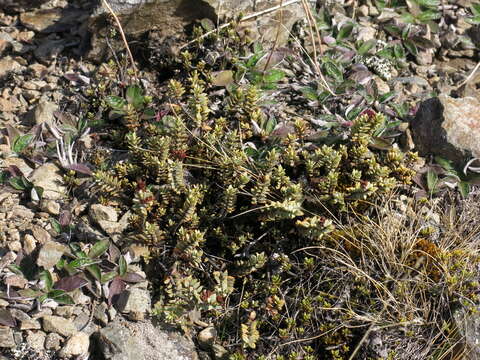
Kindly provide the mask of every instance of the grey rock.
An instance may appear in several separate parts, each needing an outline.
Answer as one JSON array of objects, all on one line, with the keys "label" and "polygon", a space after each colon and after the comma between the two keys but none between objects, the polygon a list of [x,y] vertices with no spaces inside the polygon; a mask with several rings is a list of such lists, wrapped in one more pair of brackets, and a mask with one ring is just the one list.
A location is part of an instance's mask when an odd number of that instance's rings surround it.
[{"label": "grey rock", "polygon": [[120,295],[116,305],[119,311],[125,313],[144,313],[150,310],[151,304],[151,299],[149,291],[142,289],[135,288],[125,291]]},{"label": "grey rock", "polygon": [[54,112],[58,110],[58,106],[55,104],[51,102],[47,101],[41,101],[35,108],[33,115],[34,120],[36,125],[44,123],[47,125],[51,125],[54,119]]},{"label": "grey rock", "polygon": [[21,64],[13,58],[11,56],[7,56],[0,59],[0,78],[5,76],[6,75],[11,72],[17,72],[23,68]]},{"label": "grey rock", "polygon": [[63,178],[62,173],[59,167],[52,163],[47,163],[35,169],[30,178],[30,181],[36,186],[41,186],[44,190],[43,197],[44,199],[57,200],[65,197],[67,189],[63,182]]},{"label": "grey rock", "polygon": [[416,148],[422,156],[430,154],[437,155],[450,160],[462,166],[473,157],[480,157],[480,143],[478,140],[480,137],[480,101],[472,97],[467,97],[456,99],[443,94],[437,97],[429,99],[421,103],[414,119],[411,124],[413,140]]},{"label": "grey rock", "polygon": [[106,303],[101,303],[95,307],[94,314],[94,318],[98,320],[102,325],[107,325],[109,320],[108,319],[108,307]]},{"label": "grey rock", "polygon": [[214,358],[217,360],[227,360],[228,358],[229,353],[224,347],[219,344],[213,344],[213,350]]},{"label": "grey rock", "polygon": [[71,336],[77,333],[77,329],[71,320],[62,317],[56,316],[50,316],[48,315],[43,317],[43,329],[47,332],[52,332],[57,333],[66,337]]},{"label": "grey rock", "polygon": [[10,216],[11,219],[21,219],[24,221],[33,219],[35,215],[31,210],[21,205],[15,205],[11,211]]},{"label": "grey rock", "polygon": [[192,341],[177,333],[171,333],[164,331],[157,327],[149,321],[134,323],[128,323],[115,321],[99,331],[97,335],[98,341],[98,347],[105,359],[110,360],[135,360],[139,359],[146,360],[199,360]]},{"label": "grey rock", "polygon": [[45,348],[48,350],[56,350],[60,349],[63,339],[59,334],[55,333],[51,333],[47,335],[45,342]]},{"label": "grey rock", "polygon": [[67,250],[65,246],[56,242],[50,241],[43,245],[39,253],[37,260],[37,265],[42,267],[45,269],[49,269],[53,267],[59,261],[61,257]]},{"label": "grey rock", "polygon": [[203,349],[207,350],[211,349],[217,335],[217,332],[214,327],[208,327],[199,332],[198,337],[198,341],[200,345]]},{"label": "grey rock", "polygon": [[116,222],[118,218],[118,217],[117,213],[115,209],[111,207],[102,205],[100,204],[95,204],[90,207],[90,215],[94,221],[98,222],[102,220],[110,221],[112,222]]},{"label": "grey rock", "polygon": [[38,225],[32,225],[31,228],[32,232],[34,237],[39,243],[44,244],[50,241],[51,240],[51,236],[49,232],[40,226]]},{"label": "grey rock", "polygon": [[37,32],[49,33],[66,31],[70,29],[72,25],[83,20],[85,13],[78,10],[72,9],[50,8],[52,9],[42,9],[29,12],[24,12],[20,14],[20,22],[26,27]]},{"label": "grey rock", "polygon": [[12,165],[17,166],[24,176],[28,177],[32,172],[33,170],[22,158],[16,157],[9,157],[4,160],[0,163],[0,167],[3,168],[7,168]]},{"label": "grey rock", "polygon": [[473,314],[471,313],[463,307],[461,307],[454,311],[453,316],[454,323],[459,332],[463,339],[464,343],[463,345],[466,347],[465,356],[465,360],[476,360],[480,358],[480,317],[477,312]]},{"label": "grey rock", "polygon": [[76,328],[89,335],[90,335],[97,331],[98,327],[95,323],[91,321],[91,317],[90,314],[86,314],[85,312],[81,312],[75,319],[74,322],[73,322]]},{"label": "grey rock", "polygon": [[16,346],[13,335],[13,331],[9,328],[0,328],[0,348],[12,348]]},{"label": "grey rock", "polygon": [[[179,42],[171,39],[179,40],[184,32],[185,27],[200,19],[208,19],[215,23],[220,19],[229,19],[236,16],[240,13],[249,14],[255,13],[259,9],[268,9],[280,4],[282,0],[206,0],[202,1],[192,0],[114,0],[112,4],[114,8],[119,10],[120,20],[128,37],[137,38],[153,30],[159,34],[158,38],[162,39],[158,45],[166,49],[166,54],[176,52],[169,44]],[[283,17],[282,27],[278,27],[279,10],[242,22],[241,28],[250,30],[249,36],[254,40],[260,40],[264,42],[273,42],[277,35],[277,30],[280,29],[277,45],[285,44],[289,35],[289,31],[295,22],[304,18],[304,11],[300,3],[295,3],[282,8]],[[92,49],[87,56],[91,60],[99,62],[109,52],[104,40],[108,33],[108,28],[104,14],[92,18],[88,28],[92,34]],[[123,48],[120,41],[114,47],[118,49]],[[97,14],[104,13],[106,9],[98,9]]]},{"label": "grey rock", "polygon": [[90,345],[89,335],[83,332],[80,332],[69,338],[59,354],[62,357],[67,358],[71,358],[74,356],[82,355],[87,353]]},{"label": "grey rock", "polygon": [[[37,60],[43,63],[47,63],[59,56],[65,47],[66,42],[64,39],[60,39],[54,40],[46,39],[34,50],[34,54]],[[28,90],[32,92],[36,90],[34,90]]]},{"label": "grey rock", "polygon": [[52,215],[59,215],[60,211],[60,204],[59,204],[55,201],[54,200],[42,199],[40,206],[41,210],[46,212]]},{"label": "grey rock", "polygon": [[34,331],[36,332],[29,331],[27,335],[26,340],[28,345],[33,349],[40,352],[44,350],[44,346],[46,337],[45,333],[41,331]]}]

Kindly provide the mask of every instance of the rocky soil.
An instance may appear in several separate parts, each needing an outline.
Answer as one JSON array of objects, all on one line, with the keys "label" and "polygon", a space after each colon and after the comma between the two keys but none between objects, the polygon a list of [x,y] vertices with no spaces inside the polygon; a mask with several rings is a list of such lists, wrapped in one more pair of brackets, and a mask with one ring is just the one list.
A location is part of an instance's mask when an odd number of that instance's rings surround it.
[{"label": "rocky soil", "polygon": [[[143,267],[149,251],[139,244],[123,250],[116,246],[127,223],[129,213],[120,216],[115,208],[94,203],[86,195],[89,190],[76,183],[75,191],[65,178],[66,170],[74,164],[66,146],[60,143],[60,150],[55,149],[55,140],[60,140],[70,124],[72,132],[85,131],[81,136],[83,151],[75,155],[79,160],[91,151],[97,135],[76,127],[85,100],[84,93],[97,71],[102,58],[110,50],[95,43],[102,40],[94,33],[94,48],[90,48],[89,19],[97,8],[93,1],[52,0],[37,2],[29,8],[19,3],[0,0],[0,168],[18,176],[24,176],[29,182],[14,187],[0,184],[0,359],[190,359],[207,359],[209,355],[196,349],[193,340],[153,321],[149,315],[152,303],[151,288]],[[413,126],[403,129],[402,141],[407,149],[417,147],[423,155],[436,154],[454,161],[480,157],[480,116],[476,109],[480,108],[480,71],[472,73],[479,59],[480,29],[464,21],[470,1],[443,1],[444,28],[451,30],[428,35],[435,48],[422,49],[405,70],[388,79],[373,75],[380,94],[395,93],[397,103],[408,103]],[[129,268],[108,287],[97,280],[93,285],[73,276],[61,283],[55,271],[61,259],[78,259],[67,244],[73,239],[80,240],[82,247],[79,252],[90,254],[96,243],[108,244],[102,251],[112,266],[124,261]],[[391,19],[392,14],[385,10],[381,12],[368,0],[356,9],[361,30],[359,35],[365,41],[375,39],[380,24]],[[18,156],[18,137],[29,132],[37,134],[39,151],[34,157]],[[161,77],[150,63],[144,61],[141,77],[146,88],[162,88]],[[160,39],[172,45],[171,34],[150,35],[151,41]],[[208,344],[213,336],[206,331],[198,341]],[[437,94],[444,94],[434,103],[420,103]],[[430,130],[435,125],[439,133],[433,142]],[[339,20],[347,15],[340,10],[335,15]],[[307,110],[306,116],[316,117],[315,111]],[[349,7],[342,1],[338,1],[339,9]],[[35,192],[42,187],[41,199]],[[37,292],[38,284],[47,290]],[[169,49],[168,56],[177,54]],[[82,169],[86,177],[90,170]],[[43,276],[33,276],[44,271]],[[30,193],[25,197],[26,187]]]}]

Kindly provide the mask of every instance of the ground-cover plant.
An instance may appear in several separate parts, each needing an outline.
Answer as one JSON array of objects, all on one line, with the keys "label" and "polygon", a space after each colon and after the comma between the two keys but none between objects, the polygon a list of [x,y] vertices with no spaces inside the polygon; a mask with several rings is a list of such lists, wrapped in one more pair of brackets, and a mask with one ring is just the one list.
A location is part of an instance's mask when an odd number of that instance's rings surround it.
[{"label": "ground-cover plant", "polygon": [[[143,107],[130,106],[130,112],[117,111],[131,103],[115,75],[119,65],[106,64],[102,86],[94,87],[96,116],[116,113],[117,118],[110,117],[106,139],[119,155],[112,158],[99,151],[91,157],[98,166],[93,175],[99,201],[131,213],[129,229],[119,246],[142,241],[151,251],[146,269],[156,290],[154,314],[191,334],[213,323],[218,335],[209,351],[224,359],[352,359],[359,355],[407,359],[415,350],[426,358],[441,350],[455,330],[447,313],[452,302],[475,304],[475,269],[479,244],[459,241],[450,223],[433,220],[432,209],[410,202],[387,202],[374,206],[374,202],[411,183],[415,154],[401,152],[391,138],[399,119],[407,117],[403,106],[396,111],[393,93],[380,95],[373,81],[374,73],[388,79],[366,58],[388,59],[385,42],[355,42],[356,23],[352,21],[318,26],[328,41],[318,59],[330,91],[315,77],[309,53],[275,50],[275,72],[262,63],[268,53],[239,35],[234,28],[214,33],[182,51],[176,79],[170,81],[163,98],[149,98],[148,105],[156,110],[155,116],[144,116]],[[392,54],[398,61],[410,56],[404,43],[417,36],[412,25],[404,25]],[[144,97],[137,83],[125,86]],[[472,238],[475,230],[465,228],[465,238]],[[385,61],[390,70],[401,62]],[[137,119],[132,127],[125,117]],[[442,330],[437,324],[448,323]],[[406,344],[412,352],[402,350]]]},{"label": "ground-cover plant", "polygon": [[[263,89],[251,84],[233,83],[222,97],[211,94],[218,87],[211,83],[211,68],[188,53],[183,53],[188,71],[185,81],[171,80],[168,89],[168,110],[132,129],[123,129],[123,138],[114,136],[115,147],[127,152],[121,161],[108,163],[94,174],[101,202],[131,210],[130,231],[125,243],[141,241],[151,246],[150,272],[157,274],[158,298],[154,311],[160,317],[189,331],[213,320],[219,333],[218,345],[228,346],[229,352],[238,358],[250,358],[259,353],[281,355],[285,346],[292,351],[291,358],[313,358],[347,353],[357,332],[342,328],[325,319],[312,318],[309,312],[316,300],[295,292],[319,264],[300,252],[291,259],[289,254],[301,248],[322,244],[323,237],[334,230],[335,216],[342,217],[351,209],[365,211],[371,198],[387,194],[399,184],[408,184],[414,172],[408,168],[416,158],[414,154],[403,154],[394,145],[382,150],[375,138],[385,125],[385,116],[368,110],[343,129],[343,136],[328,145],[315,139],[316,129],[300,117],[278,121],[262,104]],[[319,332],[333,335],[326,339],[305,344],[300,340]],[[291,316],[283,316],[287,302],[293,306]],[[289,340],[298,345],[287,346]],[[292,272],[303,275],[291,277]],[[344,342],[338,349],[330,349]]]}]

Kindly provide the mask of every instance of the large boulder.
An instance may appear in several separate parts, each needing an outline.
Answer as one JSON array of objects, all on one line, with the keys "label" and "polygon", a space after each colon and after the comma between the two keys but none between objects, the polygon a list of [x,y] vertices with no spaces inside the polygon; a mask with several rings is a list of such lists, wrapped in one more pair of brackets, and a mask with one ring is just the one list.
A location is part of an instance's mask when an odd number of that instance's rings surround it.
[{"label": "large boulder", "polygon": [[415,147],[421,156],[432,155],[437,155],[454,162],[461,166],[467,161],[474,157],[480,158],[480,101],[476,98],[471,97],[455,98],[442,94],[437,97],[429,99],[421,103],[414,119],[411,124],[411,128]]},{"label": "large boulder", "polygon": [[[179,42],[184,35],[187,27],[192,25],[196,20],[208,19],[215,23],[222,22],[227,19],[231,19],[241,13],[247,15],[261,12],[280,5],[281,0],[115,0],[109,2],[113,10],[118,13],[123,29],[129,40],[142,39],[145,35],[155,31],[155,39],[162,39],[158,47],[165,46],[167,53],[172,47],[164,45]],[[289,31],[294,23],[305,17],[303,8],[299,2],[284,7],[280,10],[267,12],[241,23],[241,29],[249,29],[249,36],[253,39],[259,39],[265,42],[271,42],[276,38],[277,30],[280,31],[277,44],[282,46],[287,40]],[[96,16],[92,17],[89,27],[92,36],[91,49],[87,57],[93,61],[101,61],[108,53],[109,49],[105,39],[109,31],[107,20],[106,10],[101,7],[95,12]],[[110,41],[115,48],[120,49],[123,44]],[[280,19],[283,25],[279,25]]]}]

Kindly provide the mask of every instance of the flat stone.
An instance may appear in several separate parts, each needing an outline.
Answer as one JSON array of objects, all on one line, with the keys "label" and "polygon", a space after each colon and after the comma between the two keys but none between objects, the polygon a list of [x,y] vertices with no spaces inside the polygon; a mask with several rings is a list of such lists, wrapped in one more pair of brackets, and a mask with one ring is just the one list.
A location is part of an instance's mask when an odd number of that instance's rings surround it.
[{"label": "flat stone", "polygon": [[10,56],[7,56],[0,59],[0,78],[6,75],[11,72],[16,72],[22,69],[22,65]]},{"label": "flat stone", "polygon": [[62,256],[67,250],[66,246],[53,241],[49,241],[43,245],[39,253],[37,261],[37,265],[42,267],[45,269],[49,269],[55,266]]},{"label": "flat stone", "polygon": [[30,178],[30,181],[36,186],[41,186],[44,190],[43,197],[44,199],[57,200],[66,197],[67,188],[63,182],[63,177],[61,169],[53,163],[47,163],[35,169]]},{"label": "flat stone", "polygon": [[11,211],[10,216],[9,218],[16,219],[29,220],[33,219],[35,215],[33,211],[22,205],[15,205]]},{"label": "flat stone", "polygon": [[33,115],[35,123],[36,125],[44,123],[47,125],[51,125],[54,119],[54,112],[58,110],[58,106],[54,103],[47,101],[41,101],[35,108]]},{"label": "flat stone", "polygon": [[[59,56],[65,47],[66,42],[64,39],[52,40],[46,39],[34,50],[34,54],[37,60],[43,63],[47,63],[51,61],[58,56]],[[29,91],[34,91],[33,89]]]},{"label": "flat stone", "polygon": [[130,312],[135,313],[144,313],[150,310],[151,304],[151,299],[149,291],[142,289],[134,288],[129,290],[125,291],[120,295],[116,305],[117,309],[121,312],[128,313]]},{"label": "flat stone", "polygon": [[49,315],[43,317],[43,329],[47,332],[53,332],[67,337],[75,335],[78,332],[72,321],[58,316],[47,316]]},{"label": "flat stone", "polygon": [[5,168],[6,168],[13,165],[14,166],[18,167],[18,169],[22,172],[24,176],[28,177],[33,171],[33,170],[22,158],[16,157],[9,157],[2,161],[0,165],[0,167]]},{"label": "flat stone", "polygon": [[0,327],[0,348],[12,348],[16,346],[16,344],[14,340],[13,332],[10,328]]},{"label": "flat stone", "polygon": [[20,13],[20,22],[26,27],[37,32],[50,33],[55,32],[59,32],[67,30],[77,21],[80,20],[79,17],[82,13],[75,11],[58,8],[54,8],[50,9],[42,9],[29,12]]},{"label": "flat stone", "polygon": [[473,157],[480,157],[480,114],[480,102],[477,98],[469,97],[460,98],[456,99],[446,95],[442,94],[440,96],[429,99],[421,103],[414,119],[411,123],[412,136],[417,150],[421,156],[432,155],[437,155],[457,163],[457,165],[462,166]]},{"label": "flat stone", "polygon": [[60,214],[60,210],[61,208],[59,203],[53,200],[46,199],[42,199],[40,206],[41,210],[46,212],[52,215],[58,215]]},{"label": "flat stone", "polygon": [[200,345],[203,349],[207,350],[211,349],[212,346],[217,335],[217,332],[214,327],[208,327],[199,332],[199,333],[197,338]]},{"label": "flat stone", "polygon": [[[215,23],[217,19],[232,18],[240,13],[249,14],[261,10],[280,5],[283,0],[205,0],[200,2],[196,0],[153,0],[114,0],[112,5],[119,16],[125,32],[129,37],[139,37],[156,29],[160,36],[153,36],[152,39],[158,39],[157,49],[161,48],[159,56],[164,55],[168,56],[175,53],[175,48],[170,45],[176,41],[167,41],[163,39],[171,39],[180,40],[185,28],[195,20],[208,19]],[[295,3],[282,7],[282,14],[278,11],[267,13],[260,17],[246,21],[241,22],[237,28],[242,32],[249,32],[249,36],[252,40],[256,40],[266,43],[271,43],[276,40],[279,47],[286,43],[291,29],[294,23],[305,17],[304,9],[301,4]],[[108,26],[104,15],[97,15],[107,11],[100,6],[90,21],[89,30],[92,34],[92,43],[91,50],[87,55],[88,59],[98,62],[107,54],[108,50],[105,39],[108,34]],[[121,43],[112,42],[113,48],[120,48]],[[282,26],[279,26],[280,15],[282,20]]]},{"label": "flat stone", "polygon": [[29,320],[24,320],[20,322],[20,330],[34,330],[41,329],[41,325],[39,321],[37,320],[31,319]]},{"label": "flat stone", "polygon": [[66,343],[62,349],[59,354],[62,357],[69,358],[87,353],[90,345],[89,335],[83,332],[79,332],[73,336],[69,339],[68,339]]},{"label": "flat stone", "polygon": [[26,338],[26,341],[29,346],[35,350],[40,352],[44,350],[44,346],[46,337],[45,333],[41,331],[37,331],[33,332],[34,331],[29,331]]},{"label": "flat stone", "polygon": [[31,235],[30,234],[26,234],[24,237],[23,242],[24,246],[23,247],[24,250],[27,255],[31,254],[36,248],[36,242],[35,238]]},{"label": "flat stone", "polygon": [[117,212],[114,208],[107,206],[106,206],[99,204],[95,204],[90,207],[90,209],[89,213],[92,219],[93,220],[98,223],[98,222],[103,220],[105,221],[116,222],[118,218],[118,216]]},{"label": "flat stone", "polygon": [[462,338],[463,344],[466,348],[465,356],[464,360],[476,360],[480,358],[480,316],[476,313],[471,313],[463,307],[461,307],[453,312],[453,318],[455,326]]},{"label": "flat stone", "polygon": [[150,321],[134,323],[127,323],[115,321],[100,330],[97,335],[99,350],[106,359],[117,360],[134,360],[138,359],[149,360],[199,360],[192,341],[177,333],[171,333],[164,331],[153,325]]},{"label": "flat stone", "polygon": [[59,334],[55,333],[51,333],[47,335],[45,342],[45,348],[48,350],[56,350],[60,349],[61,344],[63,340],[63,339]]},{"label": "flat stone", "polygon": [[44,244],[50,241],[51,241],[51,236],[49,232],[40,226],[38,225],[34,225],[30,227],[32,228],[31,229],[34,237],[40,244]]}]

